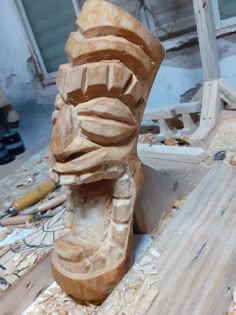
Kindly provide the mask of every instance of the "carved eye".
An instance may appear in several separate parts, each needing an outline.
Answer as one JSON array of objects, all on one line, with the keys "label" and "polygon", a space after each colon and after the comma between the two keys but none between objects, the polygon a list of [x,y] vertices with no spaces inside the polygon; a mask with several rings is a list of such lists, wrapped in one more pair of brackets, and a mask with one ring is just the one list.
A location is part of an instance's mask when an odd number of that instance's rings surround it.
[{"label": "carved eye", "polygon": [[119,143],[126,139],[134,133],[137,129],[137,125],[129,125],[126,123],[119,122],[112,120],[107,119],[103,119],[99,117],[85,116],[80,116],[80,126],[82,130],[84,135],[85,135],[91,140],[101,145],[110,145]]}]

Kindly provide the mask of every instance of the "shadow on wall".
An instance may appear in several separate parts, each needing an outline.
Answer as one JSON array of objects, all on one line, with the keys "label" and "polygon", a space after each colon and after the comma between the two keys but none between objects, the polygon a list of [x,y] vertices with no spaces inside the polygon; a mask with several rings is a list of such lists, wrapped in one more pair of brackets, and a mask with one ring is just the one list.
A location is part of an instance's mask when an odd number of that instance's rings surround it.
[{"label": "shadow on wall", "polygon": [[52,130],[51,116],[54,109],[54,105],[47,105],[37,104],[33,101],[28,101],[23,104],[18,104],[14,107],[19,115],[20,119],[19,131],[26,148],[26,151],[33,153],[38,151],[39,149],[48,145],[50,137]]}]

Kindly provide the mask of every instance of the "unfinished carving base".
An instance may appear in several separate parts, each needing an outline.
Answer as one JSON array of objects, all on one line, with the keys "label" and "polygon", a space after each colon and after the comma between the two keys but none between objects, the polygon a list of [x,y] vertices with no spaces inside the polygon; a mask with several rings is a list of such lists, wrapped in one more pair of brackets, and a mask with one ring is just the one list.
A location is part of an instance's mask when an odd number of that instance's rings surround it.
[{"label": "unfinished carving base", "polygon": [[60,184],[69,186],[64,234],[56,240],[52,260],[52,269],[55,280],[67,293],[81,300],[99,302],[103,301],[127,271],[133,260],[132,247],[134,205],[142,183],[141,165],[136,152],[138,133],[144,109],[152,84],[164,55],[162,46],[141,24],[128,14],[113,5],[101,0],[86,0],[77,22],[79,30],[70,36],[66,46],[66,50],[70,64],[60,66],[57,78],[57,86],[60,93],[56,99],[56,108],[52,119],[54,126],[50,146],[51,177]]}]

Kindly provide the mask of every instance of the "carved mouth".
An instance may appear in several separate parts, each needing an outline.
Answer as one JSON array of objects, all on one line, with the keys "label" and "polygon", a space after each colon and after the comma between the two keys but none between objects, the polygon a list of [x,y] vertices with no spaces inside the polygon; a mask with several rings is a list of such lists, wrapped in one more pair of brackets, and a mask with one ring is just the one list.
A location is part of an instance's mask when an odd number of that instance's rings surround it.
[{"label": "carved mouth", "polygon": [[[86,169],[92,168],[101,164],[106,164],[109,155],[111,160],[119,160],[122,149],[127,156],[127,147],[129,150],[129,143],[133,143],[133,135],[136,131],[138,127],[137,123],[130,109],[118,99],[112,99],[104,97],[104,98],[95,99],[84,103],[81,103],[74,107],[73,105],[64,105],[60,111],[56,119],[51,141],[50,146],[53,170],[59,173],[67,174],[81,172]],[[113,150],[117,153],[112,155],[107,152],[112,149],[111,145],[116,145]]]},{"label": "carved mouth", "polygon": [[[77,284],[76,289],[76,294],[80,299],[91,300],[101,300],[106,297],[128,269],[129,265],[133,258],[130,250],[132,238],[132,229],[134,202],[136,198],[136,194],[133,188],[134,180],[130,175],[129,171],[123,169],[123,174],[117,180],[103,180],[77,186],[70,187],[70,194],[68,202],[67,213],[71,213],[70,220],[65,221],[65,226],[70,229],[70,232],[58,238],[55,244],[52,259],[54,277],[58,284],[62,286],[68,294],[73,293],[75,297],[75,287],[67,286],[67,282],[76,280]],[[109,275],[104,278],[104,274]],[[98,284],[102,282],[102,287]]]}]

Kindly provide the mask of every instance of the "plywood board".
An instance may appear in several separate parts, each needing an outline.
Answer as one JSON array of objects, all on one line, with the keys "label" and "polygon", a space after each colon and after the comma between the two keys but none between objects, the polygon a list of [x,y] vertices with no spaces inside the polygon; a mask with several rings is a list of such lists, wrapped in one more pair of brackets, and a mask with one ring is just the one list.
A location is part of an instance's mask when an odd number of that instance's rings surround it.
[{"label": "plywood board", "polygon": [[226,313],[230,303],[236,277],[236,249],[235,245],[236,235],[236,214],[235,210],[236,194],[236,168],[230,166],[223,162],[218,162],[210,171],[188,198],[179,214],[171,221],[160,235],[150,246],[138,263],[134,265],[130,271],[101,307],[97,310],[96,314],[103,315],[127,314],[132,315],[138,314],[143,315],[170,314],[193,315],[206,314],[211,315]]}]

